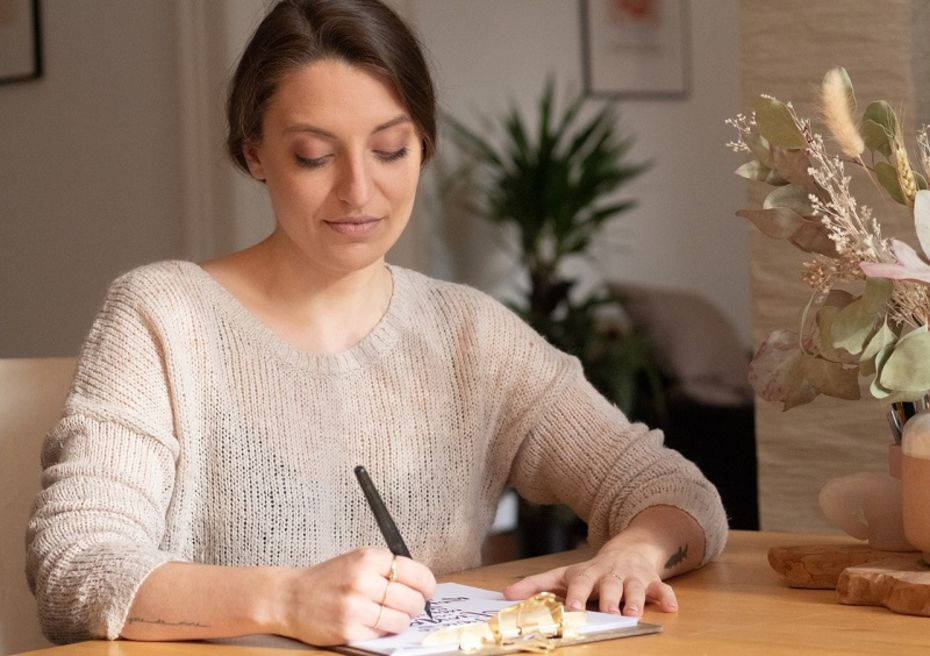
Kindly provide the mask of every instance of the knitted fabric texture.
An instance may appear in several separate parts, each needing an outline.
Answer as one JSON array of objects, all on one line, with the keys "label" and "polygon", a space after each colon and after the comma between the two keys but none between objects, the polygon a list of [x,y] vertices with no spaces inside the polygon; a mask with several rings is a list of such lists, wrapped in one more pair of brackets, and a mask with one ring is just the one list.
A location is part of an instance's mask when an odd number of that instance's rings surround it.
[{"label": "knitted fabric texture", "polygon": [[481,544],[494,518],[497,500],[508,485],[533,502],[567,504],[590,524],[589,541],[598,546],[625,527],[638,512],[652,505],[669,504],[690,513],[705,530],[705,561],[721,551],[728,527],[718,494],[693,465],[662,445],[662,434],[630,422],[587,383],[577,360],[556,350],[505,307],[480,292],[391,266],[395,289],[386,315],[363,341],[339,354],[312,354],[296,350],[265,326],[198,265],[186,262],[162,262],[131,271],[114,282],[84,346],[62,419],[46,438],[42,454],[43,488],[36,500],[27,535],[27,573],[46,636],[57,642],[119,635],[136,591],[150,571],[169,560],[212,564],[309,566],[364,545],[385,546],[352,471],[356,465],[366,465],[414,556],[440,574],[479,565]]}]

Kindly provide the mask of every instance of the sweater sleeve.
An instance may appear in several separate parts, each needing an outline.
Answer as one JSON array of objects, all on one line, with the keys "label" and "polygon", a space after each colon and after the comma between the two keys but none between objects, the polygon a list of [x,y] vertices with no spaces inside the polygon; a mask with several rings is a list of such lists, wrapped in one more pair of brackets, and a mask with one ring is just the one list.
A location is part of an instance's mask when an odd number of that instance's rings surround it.
[{"label": "sweater sleeve", "polygon": [[173,430],[171,405],[161,351],[150,321],[136,307],[132,287],[118,280],[112,287],[85,343],[62,418],[47,436],[42,451],[42,488],[35,501],[27,532],[27,578],[37,600],[41,625],[46,636],[56,642],[118,637],[137,589],[151,571],[173,557],[159,547],[164,532],[166,511],[172,495],[178,448]]},{"label": "sweater sleeve", "polygon": [[727,521],[719,494],[695,465],[676,452],[663,446],[663,434],[640,423],[630,423],[622,412],[597,393],[585,379],[575,360],[563,373],[564,378],[540,404],[540,409],[521,444],[512,468],[512,481],[522,496],[535,503],[563,503],[571,508],[589,524],[589,542],[598,547],[625,528],[638,513],[652,506],[669,505],[688,513],[703,528],[705,539],[704,564],[723,550],[726,541]]},{"label": "sweater sleeve", "polygon": [[508,480],[528,501],[545,504],[560,503],[567,505],[589,524],[589,542],[598,547],[625,528],[639,512],[656,505],[671,505],[691,515],[703,529],[705,538],[704,563],[719,553],[725,545],[728,524],[718,492],[697,467],[678,452],[663,446],[663,433],[629,421],[619,409],[597,392],[584,376],[579,360],[557,350],[513,315],[496,324],[497,357],[501,363],[499,389],[508,389],[506,405],[510,419],[504,423],[514,449]]}]

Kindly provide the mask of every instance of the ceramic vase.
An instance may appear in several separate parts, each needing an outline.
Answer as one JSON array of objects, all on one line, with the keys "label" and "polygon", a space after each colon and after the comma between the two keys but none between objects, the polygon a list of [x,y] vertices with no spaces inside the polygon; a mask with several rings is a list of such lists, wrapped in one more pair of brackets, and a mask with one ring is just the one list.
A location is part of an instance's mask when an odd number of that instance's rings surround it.
[{"label": "ceramic vase", "polygon": [[902,438],[902,485],[904,530],[908,541],[923,554],[924,561],[930,564],[930,413],[924,412],[909,419],[904,428]]}]

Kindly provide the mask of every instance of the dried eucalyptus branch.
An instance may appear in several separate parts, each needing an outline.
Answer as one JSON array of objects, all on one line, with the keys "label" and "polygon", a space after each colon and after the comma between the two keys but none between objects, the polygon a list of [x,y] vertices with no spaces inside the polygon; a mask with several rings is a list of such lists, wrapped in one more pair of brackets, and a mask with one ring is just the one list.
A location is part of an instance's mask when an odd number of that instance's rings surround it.
[{"label": "dried eucalyptus branch", "polygon": [[[900,124],[890,104],[882,100],[871,102],[858,118],[853,86],[844,68],[829,70],[820,89],[821,118],[841,154],[832,154],[809,121],[798,116],[792,104],[762,94],[749,115],[739,114],[726,122],[736,130],[736,138],[725,145],[750,159],[735,172],[740,176],[772,187],[760,209],[738,211],[768,236],[785,240],[814,256],[803,264],[801,279],[813,290],[796,331],[776,331],[762,344],[752,362],[751,381],[762,398],[784,403],[785,409],[808,402],[821,393],[846,399],[858,399],[858,375],[871,377],[871,395],[892,402],[922,396],[930,386],[930,269],[925,254],[930,252],[930,139],[926,125],[916,134],[921,173],[911,166]],[[922,253],[901,241],[883,238],[881,222],[869,206],[858,203],[846,163],[861,166],[892,199],[911,209]],[[862,160],[866,150],[870,155],[870,166]]]}]

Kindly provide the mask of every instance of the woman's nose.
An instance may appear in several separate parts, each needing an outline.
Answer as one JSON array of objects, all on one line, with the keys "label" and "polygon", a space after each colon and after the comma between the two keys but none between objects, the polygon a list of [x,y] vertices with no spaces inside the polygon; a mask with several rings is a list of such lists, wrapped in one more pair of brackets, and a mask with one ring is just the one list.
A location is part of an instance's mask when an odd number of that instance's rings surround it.
[{"label": "woman's nose", "polygon": [[337,193],[338,198],[353,210],[362,210],[370,199],[373,191],[373,186],[369,171],[363,157],[349,157],[344,160],[344,164],[339,174]]}]

